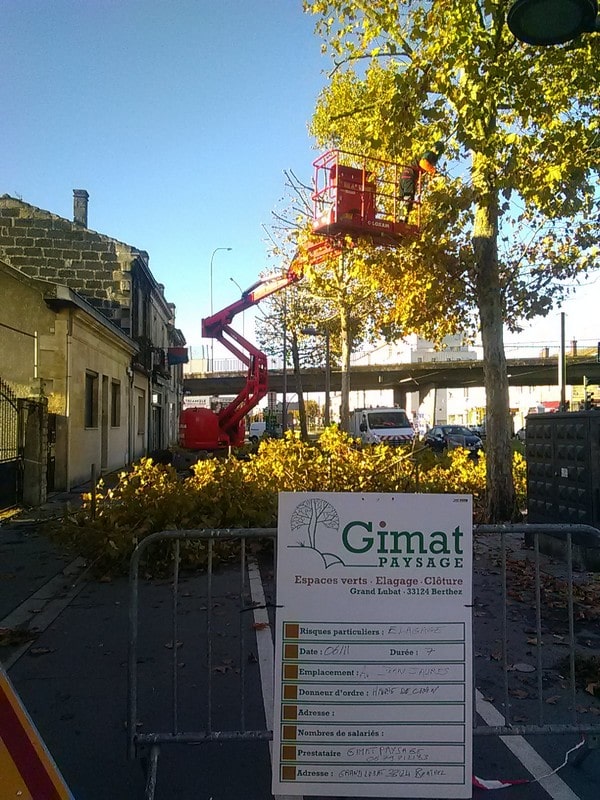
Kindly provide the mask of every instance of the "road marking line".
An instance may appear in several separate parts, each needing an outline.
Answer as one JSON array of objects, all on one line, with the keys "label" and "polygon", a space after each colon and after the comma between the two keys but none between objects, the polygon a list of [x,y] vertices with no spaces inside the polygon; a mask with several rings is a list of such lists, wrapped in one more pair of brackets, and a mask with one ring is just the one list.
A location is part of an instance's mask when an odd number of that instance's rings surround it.
[{"label": "road marking line", "polygon": [[[544,789],[554,800],[579,800],[578,797],[558,775],[547,775],[553,770],[533,747],[520,735],[499,736],[499,738],[516,757]],[[504,716],[490,703],[486,700],[479,690],[476,690],[476,711],[488,726],[498,726],[506,724]],[[547,776],[541,777],[537,780],[537,776]]]},{"label": "road marking line", "polygon": [[[268,730],[273,730],[274,667],[274,660],[273,637],[268,614],[265,606],[266,602],[258,564],[254,558],[248,558],[248,570],[250,589],[252,600],[258,607],[254,609],[254,621],[261,626],[255,630],[262,689],[263,704],[266,724]],[[273,800],[303,800],[302,796],[290,796],[276,795]],[[269,741],[269,750],[272,764],[273,762],[272,741]]]}]

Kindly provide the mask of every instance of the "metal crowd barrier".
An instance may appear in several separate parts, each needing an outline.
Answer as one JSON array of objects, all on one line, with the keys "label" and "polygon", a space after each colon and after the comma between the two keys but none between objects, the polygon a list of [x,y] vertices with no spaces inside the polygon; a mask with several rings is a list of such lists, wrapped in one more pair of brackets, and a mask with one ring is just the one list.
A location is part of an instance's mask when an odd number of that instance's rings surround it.
[{"label": "metal crowd barrier", "polygon": [[[272,737],[272,725],[250,730],[246,724],[246,666],[249,654],[242,628],[247,628],[247,613],[256,614],[257,608],[249,592],[250,584],[247,549],[248,545],[276,539],[276,528],[258,529],[178,530],[155,533],[145,538],[139,543],[131,557],[129,576],[129,630],[127,735],[129,758],[141,757],[146,760],[146,799],[151,800],[155,797],[159,753],[162,744],[196,744],[220,741],[270,741]],[[150,549],[169,541],[172,547],[173,571],[170,583],[171,611],[170,666],[169,709],[163,708],[163,717],[170,717],[170,725],[146,731],[146,722],[140,719],[139,687],[140,637],[139,611],[140,595],[140,565]],[[206,543],[207,547],[203,605],[200,613],[206,612],[204,626],[206,677],[205,695],[206,703],[202,709],[205,725],[203,729],[185,727],[181,724],[179,635],[181,630],[181,616],[179,608],[182,601],[180,555],[181,545],[195,540]],[[239,582],[237,590],[237,599],[239,650],[239,713],[237,729],[233,727],[217,729],[213,724],[213,675],[215,667],[215,563],[214,543],[239,541]],[[264,604],[260,611],[264,621],[260,623],[264,631],[270,628]],[[265,704],[265,718],[269,720],[268,708]]]},{"label": "metal crowd barrier", "polygon": [[[152,800],[155,796],[159,754],[162,745],[233,741],[272,741],[270,698],[264,698],[264,724],[254,728],[247,725],[246,665],[250,656],[272,672],[272,644],[268,606],[275,607],[275,577],[273,581],[271,604],[254,600],[250,585],[262,583],[253,555],[248,551],[266,539],[273,542],[273,568],[276,561],[276,528],[253,529],[170,530],[152,534],[141,541],[131,557],[129,579],[129,634],[127,731],[129,759],[144,757],[146,764],[146,800]],[[576,756],[579,760],[600,743],[600,722],[583,722],[577,700],[576,659],[585,650],[577,645],[575,630],[575,589],[577,585],[573,545],[592,535],[600,544],[600,531],[587,525],[474,525],[474,622],[473,629],[474,711],[473,730],[474,736],[585,735],[586,747]],[[170,542],[173,567],[170,588],[170,641],[165,645],[170,651],[169,726],[163,722],[168,710],[162,706],[163,717],[155,726],[142,719],[139,687],[140,651],[140,589],[148,582],[140,577],[140,569],[151,548]],[[239,622],[239,680],[239,718],[228,727],[214,725],[213,675],[215,668],[215,567],[214,544],[218,542],[239,542],[239,568],[237,592],[227,592],[230,599],[234,594]],[[183,628],[180,607],[183,599],[180,561],[181,547],[194,541],[206,543],[206,569],[201,571],[203,576],[205,624],[203,633],[206,680],[203,709],[205,726],[182,724],[179,636]],[[568,688],[569,722],[554,719],[565,714],[548,703],[548,691],[543,684],[551,635],[544,626],[544,580],[540,536],[560,537],[564,551],[564,563],[560,580],[564,590],[566,635],[557,637],[565,654],[562,681]],[[497,680],[501,669],[502,698],[494,698],[503,710],[493,715],[498,724],[481,724],[477,709],[485,696],[478,684]],[[487,616],[497,629],[497,651],[481,658],[478,632],[480,616]],[[512,604],[520,599],[511,578],[516,563],[527,563],[529,584],[521,606]],[[535,713],[524,719],[522,690],[515,692],[513,684],[525,671],[536,677],[528,683],[527,700],[535,699]],[[271,649],[257,659],[247,646],[248,628],[258,638],[267,634]],[[520,617],[530,615],[526,630],[517,631],[509,618],[509,610],[517,609]],[[491,611],[479,607],[481,593],[486,591],[499,601]],[[513,654],[514,647],[526,648],[531,663],[516,663]],[[484,557],[494,568],[483,580],[477,573]],[[225,566],[225,581],[230,587],[232,563]],[[259,614],[259,621],[248,627],[248,613]],[[153,686],[149,696],[154,699],[165,686]],[[515,552],[520,554],[520,562],[510,561]],[[515,645],[517,636],[530,637]],[[197,620],[192,627],[199,634]]]}]

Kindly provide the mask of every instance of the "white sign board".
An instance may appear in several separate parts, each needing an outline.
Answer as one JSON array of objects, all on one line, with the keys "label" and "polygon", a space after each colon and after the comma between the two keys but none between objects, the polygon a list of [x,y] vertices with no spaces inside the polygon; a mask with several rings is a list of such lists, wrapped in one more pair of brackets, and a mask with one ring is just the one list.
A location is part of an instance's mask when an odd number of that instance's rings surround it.
[{"label": "white sign board", "polygon": [[273,770],[273,795],[311,795],[347,797],[471,798],[472,792],[472,647],[471,624],[472,582],[472,499],[468,495],[316,493],[283,493],[279,496]]},{"label": "white sign board", "polygon": [[210,398],[203,396],[196,396],[184,395],[182,401],[182,409],[199,407],[210,408]]}]

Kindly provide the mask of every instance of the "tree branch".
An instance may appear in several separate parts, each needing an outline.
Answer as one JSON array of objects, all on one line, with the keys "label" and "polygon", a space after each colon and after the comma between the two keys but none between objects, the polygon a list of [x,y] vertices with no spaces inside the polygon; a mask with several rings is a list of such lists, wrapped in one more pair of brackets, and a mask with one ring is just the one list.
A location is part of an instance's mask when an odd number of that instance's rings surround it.
[{"label": "tree branch", "polygon": [[384,52],[376,53],[372,52],[361,54],[351,55],[338,61],[334,60],[334,68],[328,73],[327,77],[332,78],[338,70],[348,63],[364,59],[368,59],[370,60],[384,58],[405,58],[411,60],[412,56],[410,52]]}]

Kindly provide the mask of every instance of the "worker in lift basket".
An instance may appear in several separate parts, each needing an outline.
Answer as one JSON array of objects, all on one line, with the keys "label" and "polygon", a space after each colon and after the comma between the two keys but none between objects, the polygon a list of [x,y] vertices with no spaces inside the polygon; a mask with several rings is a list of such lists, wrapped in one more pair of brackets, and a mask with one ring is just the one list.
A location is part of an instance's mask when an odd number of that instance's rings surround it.
[{"label": "worker in lift basket", "polygon": [[442,142],[436,142],[431,149],[427,151],[418,159],[413,160],[412,162],[404,167],[400,177],[400,194],[403,205],[402,209],[403,213],[400,220],[406,224],[415,201],[415,197],[419,181],[419,176],[425,173],[433,176],[436,172],[436,165],[444,149]]}]

